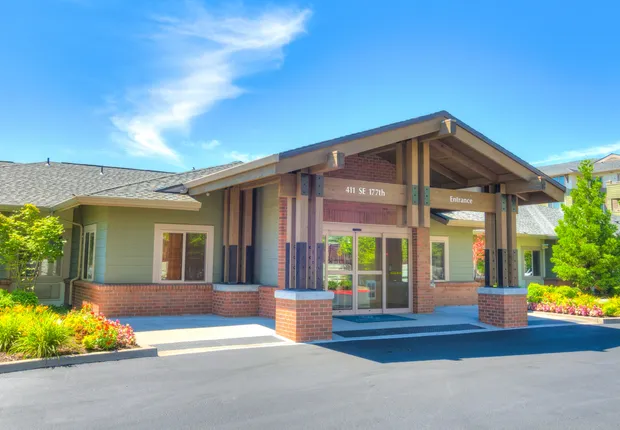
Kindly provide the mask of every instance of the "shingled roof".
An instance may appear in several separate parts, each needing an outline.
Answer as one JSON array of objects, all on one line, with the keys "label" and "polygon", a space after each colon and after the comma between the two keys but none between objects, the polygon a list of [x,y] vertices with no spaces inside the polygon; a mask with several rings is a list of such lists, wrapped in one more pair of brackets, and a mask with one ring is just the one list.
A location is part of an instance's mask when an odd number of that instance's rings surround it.
[{"label": "shingled roof", "polygon": [[[537,167],[548,176],[554,177],[562,175],[566,175],[577,172],[580,164],[583,160],[577,160],[568,162]],[[609,155],[600,159],[589,159],[593,164],[593,173],[600,173],[620,170],[620,156],[616,154],[609,154]]]},{"label": "shingled roof", "polygon": [[[540,205],[520,206],[517,218],[517,234],[539,236],[556,237],[555,229],[558,224],[559,220],[563,218],[563,210]],[[460,211],[441,211],[434,214],[449,223],[450,220],[473,221],[471,226],[481,228],[484,226],[484,213],[480,212]],[[620,227],[620,217],[612,216],[612,222]]]},{"label": "shingled roof", "polygon": [[231,167],[233,163],[180,173],[71,163],[56,162],[42,163],[7,163],[0,166],[0,206],[20,206],[26,203],[31,203],[43,208],[52,208],[63,203],[79,197],[95,197],[105,199],[118,198],[135,199],[149,201],[155,200],[166,201],[196,201],[192,198],[186,195],[157,192],[158,189]]}]

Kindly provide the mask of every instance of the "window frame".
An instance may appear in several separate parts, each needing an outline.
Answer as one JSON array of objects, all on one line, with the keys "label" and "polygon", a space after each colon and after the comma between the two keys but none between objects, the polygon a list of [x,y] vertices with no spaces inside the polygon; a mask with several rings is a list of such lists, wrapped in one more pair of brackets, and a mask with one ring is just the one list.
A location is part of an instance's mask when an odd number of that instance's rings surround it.
[{"label": "window frame", "polygon": [[[527,280],[540,278],[544,278],[545,268],[545,264],[543,256],[543,247],[529,247],[522,247],[521,250],[522,273],[521,274],[524,280]],[[526,251],[539,251],[539,261],[540,275],[535,275],[527,276],[525,270],[526,266],[525,261],[525,255]]]},{"label": "window frame", "polygon": [[[430,241],[430,274],[431,282],[450,282],[449,256],[449,236],[431,236]],[[433,266],[432,257],[432,243],[444,243],[445,255],[444,262],[445,266],[444,271],[445,275],[445,279],[441,280],[434,280],[432,270]]]},{"label": "window frame", "polygon": [[[56,275],[42,274],[42,266],[40,269],[38,280],[46,280],[53,279],[62,278],[63,270],[63,259],[64,258],[60,257],[58,259],[54,261],[54,265],[57,266],[58,272]],[[42,260],[45,261],[47,265],[48,263],[48,268],[50,263],[46,260]]]},{"label": "window frame", "polygon": [[[214,226],[208,225],[165,224],[155,224],[154,229],[154,239],[153,268],[152,277],[153,283],[164,284],[186,284],[209,283],[213,283],[213,260],[214,238]],[[181,272],[182,280],[161,280],[161,273],[163,238],[163,233],[183,233],[182,262]],[[206,234],[205,265],[205,280],[196,280],[185,281],[185,274],[186,237],[187,233],[201,233]]]},{"label": "window frame", "polygon": [[87,243],[86,238],[87,234],[92,233],[93,235],[93,266],[92,277],[88,278],[87,273],[82,273],[81,276],[82,279],[88,281],[94,281],[96,268],[96,253],[97,223],[84,226],[84,239],[83,243],[81,269],[83,272],[86,264],[87,266],[87,248],[86,250]]}]

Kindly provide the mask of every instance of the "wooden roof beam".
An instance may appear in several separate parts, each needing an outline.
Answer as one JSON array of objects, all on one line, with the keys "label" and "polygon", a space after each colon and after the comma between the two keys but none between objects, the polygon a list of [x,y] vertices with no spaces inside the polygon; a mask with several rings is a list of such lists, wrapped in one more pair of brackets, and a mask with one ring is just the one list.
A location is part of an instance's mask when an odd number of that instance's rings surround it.
[{"label": "wooden roof beam", "polygon": [[455,182],[460,185],[467,186],[467,179],[455,172],[442,165],[438,161],[431,160],[430,163],[431,170],[432,170]]},{"label": "wooden roof beam", "polygon": [[323,173],[340,169],[344,168],[345,164],[345,153],[337,151],[333,151],[326,156],[326,161],[320,164],[313,166],[309,167],[309,174],[316,174]]},{"label": "wooden roof beam", "polygon": [[518,181],[506,182],[506,194],[519,194],[543,191],[546,189],[546,181],[540,177],[529,181]]},{"label": "wooden roof beam", "polygon": [[438,140],[431,141],[432,148],[435,149],[445,155],[456,160],[463,164],[468,168],[478,173],[487,179],[492,182],[497,182],[497,175],[487,168],[458,151],[450,147],[443,142]]}]

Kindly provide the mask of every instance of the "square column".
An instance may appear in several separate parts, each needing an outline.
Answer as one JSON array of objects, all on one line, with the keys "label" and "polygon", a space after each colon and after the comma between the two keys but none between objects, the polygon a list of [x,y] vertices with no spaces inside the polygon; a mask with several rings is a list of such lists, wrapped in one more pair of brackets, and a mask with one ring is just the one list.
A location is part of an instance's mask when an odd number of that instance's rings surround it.
[{"label": "square column", "polygon": [[528,325],[527,316],[527,288],[504,288],[480,287],[478,293],[479,319],[481,322],[502,328],[526,327]]},{"label": "square column", "polygon": [[412,228],[411,255],[412,266],[411,268],[412,286],[413,308],[413,313],[432,313],[434,310],[434,292],[431,286],[431,256],[430,229],[425,227]]},{"label": "square column", "polygon": [[297,342],[308,342],[332,339],[332,301],[335,294],[331,291],[309,290],[276,290],[274,294],[276,303],[275,318],[276,334]]}]

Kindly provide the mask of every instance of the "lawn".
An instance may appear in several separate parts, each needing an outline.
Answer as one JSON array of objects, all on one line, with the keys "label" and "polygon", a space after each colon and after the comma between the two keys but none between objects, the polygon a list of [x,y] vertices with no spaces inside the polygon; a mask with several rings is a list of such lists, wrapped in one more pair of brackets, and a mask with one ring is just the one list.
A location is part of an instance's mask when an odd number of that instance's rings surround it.
[{"label": "lawn", "polygon": [[109,351],[136,347],[135,335],[131,326],[107,319],[103,315],[94,313],[88,306],[77,311],[40,305],[34,293],[18,290],[9,293],[0,289],[0,362],[34,358],[45,358],[99,351]]}]

